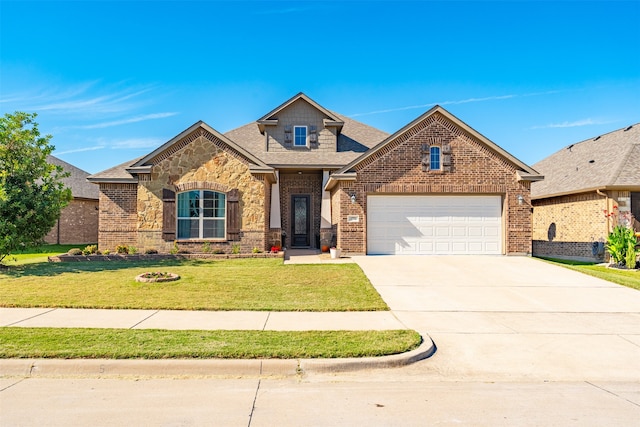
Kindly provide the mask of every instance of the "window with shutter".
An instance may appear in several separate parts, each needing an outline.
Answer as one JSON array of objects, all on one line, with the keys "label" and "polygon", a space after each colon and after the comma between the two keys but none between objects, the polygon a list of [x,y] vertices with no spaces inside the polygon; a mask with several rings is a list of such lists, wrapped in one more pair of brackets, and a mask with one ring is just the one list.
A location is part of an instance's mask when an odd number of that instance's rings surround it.
[{"label": "window with shutter", "polygon": [[180,193],[177,196],[177,239],[225,239],[226,219],[226,197],[225,193],[206,190],[193,190]]},{"label": "window with shutter", "polygon": [[239,204],[239,191],[235,189],[227,193],[227,216],[226,214],[227,222],[227,240],[232,241],[240,241],[241,218]]},{"label": "window with shutter", "polygon": [[294,144],[293,142],[294,147],[305,147],[308,145],[307,142],[307,127],[305,126],[294,126]]}]

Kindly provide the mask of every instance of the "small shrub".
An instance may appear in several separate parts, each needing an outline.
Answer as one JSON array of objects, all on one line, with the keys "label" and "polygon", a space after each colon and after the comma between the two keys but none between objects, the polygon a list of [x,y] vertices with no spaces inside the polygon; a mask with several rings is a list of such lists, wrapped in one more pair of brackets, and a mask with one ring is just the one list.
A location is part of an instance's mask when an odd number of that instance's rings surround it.
[{"label": "small shrub", "polygon": [[273,253],[277,253],[280,252],[281,248],[280,246],[272,246],[271,248],[271,252]]},{"label": "small shrub", "polygon": [[106,249],[102,252],[103,254],[104,255],[108,255],[112,252],[108,249]]},{"label": "small shrub", "polygon": [[261,251],[258,247],[254,247],[252,250],[253,253],[255,254],[262,253],[262,249]]},{"label": "small shrub", "polygon": [[234,254],[239,254],[240,252],[240,244],[233,244],[232,246],[231,253]]},{"label": "small shrub", "polygon": [[146,249],[144,253],[147,254],[156,254],[159,252],[155,249],[153,248],[150,248]]},{"label": "small shrub", "polygon": [[129,252],[129,247],[125,245],[117,245],[115,250],[117,254],[128,254]]},{"label": "small shrub", "polygon": [[82,250],[82,254],[86,256],[87,255],[96,254],[98,250],[98,249],[97,245],[88,245]]},{"label": "small shrub", "polygon": [[134,246],[129,246],[128,249],[128,253],[133,255],[137,253],[138,253],[138,249]]},{"label": "small shrub", "polygon": [[76,256],[78,255],[82,255],[83,253],[83,251],[78,248],[72,248],[67,252],[69,256],[70,255]]},{"label": "small shrub", "polygon": [[618,264],[622,263],[626,263],[628,256],[628,251],[630,247],[635,258],[635,245],[637,242],[633,229],[627,227],[622,225],[617,225],[608,236],[607,239],[606,247],[614,262]]},{"label": "small shrub", "polygon": [[202,246],[202,249],[203,253],[210,253],[211,251],[211,243],[209,242],[204,242]]},{"label": "small shrub", "polygon": [[171,250],[170,249],[170,254],[176,255],[179,251],[179,249],[176,241],[174,241],[174,244]]}]

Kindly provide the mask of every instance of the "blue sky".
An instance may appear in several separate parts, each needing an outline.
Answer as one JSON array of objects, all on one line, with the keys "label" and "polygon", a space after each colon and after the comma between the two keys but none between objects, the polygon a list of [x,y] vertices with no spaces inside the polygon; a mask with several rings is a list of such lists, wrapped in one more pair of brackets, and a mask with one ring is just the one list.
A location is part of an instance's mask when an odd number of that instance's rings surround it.
[{"label": "blue sky", "polygon": [[296,1],[177,1],[0,1],[0,113],[24,111],[37,113],[41,132],[53,135],[54,155],[93,174],[149,152],[201,119],[222,133],[254,121],[301,91],[325,107],[393,134],[437,103],[521,160],[531,165],[565,146],[640,122],[640,1]]}]

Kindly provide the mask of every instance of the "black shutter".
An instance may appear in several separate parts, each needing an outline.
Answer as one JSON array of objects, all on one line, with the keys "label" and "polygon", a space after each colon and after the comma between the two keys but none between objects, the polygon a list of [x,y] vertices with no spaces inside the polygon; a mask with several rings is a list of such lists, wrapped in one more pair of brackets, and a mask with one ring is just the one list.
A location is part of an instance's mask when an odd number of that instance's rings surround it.
[{"label": "black shutter", "polygon": [[240,224],[241,222],[239,204],[239,191],[235,188],[226,194],[227,200],[227,219],[226,217],[227,225],[227,240],[232,241],[240,241]]},{"label": "black shutter", "polygon": [[167,189],[163,189],[163,219],[162,238],[166,241],[174,241],[176,236],[176,207],[175,192]]}]

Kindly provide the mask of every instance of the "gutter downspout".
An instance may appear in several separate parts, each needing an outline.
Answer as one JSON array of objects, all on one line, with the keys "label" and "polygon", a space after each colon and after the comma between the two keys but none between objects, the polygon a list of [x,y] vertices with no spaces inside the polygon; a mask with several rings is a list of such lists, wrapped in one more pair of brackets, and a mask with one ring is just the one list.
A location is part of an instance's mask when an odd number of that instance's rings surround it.
[{"label": "gutter downspout", "polygon": [[[606,210],[608,213],[609,207],[609,198],[607,194],[602,193],[600,189],[596,189],[596,193],[601,196],[606,198],[605,199],[605,204]],[[610,218],[607,214],[606,221],[606,233],[607,235],[610,231]]]}]

